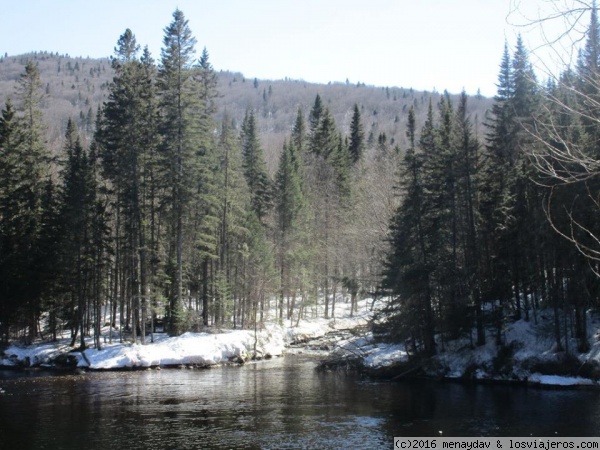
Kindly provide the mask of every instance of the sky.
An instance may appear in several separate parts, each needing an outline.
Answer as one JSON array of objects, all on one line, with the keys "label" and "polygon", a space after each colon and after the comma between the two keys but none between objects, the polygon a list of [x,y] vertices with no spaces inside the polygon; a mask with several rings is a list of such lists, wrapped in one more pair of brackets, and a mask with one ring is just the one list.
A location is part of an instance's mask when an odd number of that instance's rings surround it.
[{"label": "sky", "polygon": [[505,40],[511,48],[520,32],[529,48],[537,47],[539,33],[515,26],[523,17],[524,3],[533,15],[538,13],[540,4],[550,0],[94,0],[0,0],[0,54],[17,55],[33,51],[47,51],[74,56],[104,57],[112,55],[118,38],[127,28],[131,29],[142,47],[147,45],[155,59],[159,59],[165,27],[171,22],[175,8],[182,10],[197,41],[197,55],[206,46],[214,69],[241,72],[246,78],[273,79],[289,78],[321,83],[350,81],[379,86],[394,86],[424,90],[476,93],[491,96],[495,94],[497,78]]}]

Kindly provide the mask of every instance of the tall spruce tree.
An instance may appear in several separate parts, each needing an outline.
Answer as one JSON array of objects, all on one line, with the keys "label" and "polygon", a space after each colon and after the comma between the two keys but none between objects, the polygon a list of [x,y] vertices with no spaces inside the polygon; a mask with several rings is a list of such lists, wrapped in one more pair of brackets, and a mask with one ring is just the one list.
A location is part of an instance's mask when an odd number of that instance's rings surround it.
[{"label": "tall spruce tree", "polygon": [[94,250],[92,239],[92,220],[94,204],[94,192],[91,175],[91,165],[87,153],[83,148],[72,120],[68,121],[65,137],[66,164],[64,169],[61,208],[61,225],[64,232],[63,238],[61,259],[64,275],[66,294],[70,301],[69,310],[71,315],[70,320],[73,325],[71,345],[75,345],[78,335],[81,349],[86,348],[85,338],[87,331],[86,317],[90,314],[88,297],[92,297],[93,255]]},{"label": "tall spruce tree", "polygon": [[[189,232],[194,249],[189,258],[191,263],[191,285],[200,287],[201,291],[203,318],[203,323],[208,326],[210,287],[214,282],[214,262],[218,257],[218,231],[221,205],[219,193],[220,183],[220,177],[218,156],[216,152],[217,144],[214,132],[217,126],[213,118],[216,108],[215,100],[218,96],[217,85],[217,76],[209,60],[208,51],[204,48],[201,56],[194,68],[194,93],[197,111],[193,120],[192,129],[197,150],[195,156],[196,195],[193,203],[194,217],[193,222],[194,226]],[[219,324],[224,318],[222,308],[213,308],[215,321]]]},{"label": "tall spruce tree", "polygon": [[256,119],[253,111],[247,111],[242,125],[241,140],[244,172],[251,196],[251,201],[253,209],[259,220],[263,223],[272,205],[272,200],[271,183],[267,173],[263,152],[259,139]]},{"label": "tall spruce tree", "polygon": [[365,146],[365,140],[363,126],[361,122],[360,110],[357,104],[355,104],[350,128],[349,152],[353,163],[355,164],[363,158]]},{"label": "tall spruce tree", "polygon": [[[314,286],[323,292],[325,307],[324,315],[327,319],[330,314],[330,295],[333,275],[338,270],[332,259],[335,255],[332,250],[337,238],[337,230],[340,194],[340,187],[347,186],[347,165],[343,163],[347,161],[339,148],[343,145],[333,116],[328,108],[323,108],[321,98],[317,96],[309,118],[310,126],[308,141],[308,154],[305,162],[309,165],[306,186],[314,214],[314,222],[313,229],[315,239],[320,243],[313,271],[315,278]],[[335,179],[338,171],[340,175],[340,180]]]},{"label": "tall spruce tree", "polygon": [[44,140],[44,126],[40,107],[44,95],[39,71],[34,62],[28,61],[17,83],[16,90],[17,108],[13,109],[10,100],[6,104],[0,124],[0,168],[4,177],[0,187],[0,232],[2,236],[0,263],[3,278],[6,282],[4,301],[7,305],[7,314],[13,317],[17,323],[28,330],[27,340],[31,341],[36,337],[43,293],[41,278],[36,275],[42,258],[40,242],[42,230],[43,208],[42,204],[51,162]]},{"label": "tall spruce tree", "polygon": [[182,11],[178,9],[173,13],[173,20],[164,30],[163,46],[157,80],[162,118],[160,128],[162,142],[161,151],[165,159],[167,168],[166,175],[170,210],[169,237],[170,268],[168,272],[170,279],[169,302],[170,334],[179,335],[184,330],[184,243],[185,235],[184,222],[195,193],[197,165],[196,153],[197,147],[197,134],[193,124],[194,118],[193,114],[197,109],[197,97],[194,96],[195,86],[193,67],[196,40]]},{"label": "tall spruce tree", "polygon": [[[411,339],[414,352],[424,351],[427,355],[435,353],[435,324],[433,306],[433,292],[431,277],[433,267],[430,254],[433,250],[429,242],[426,217],[425,178],[423,171],[425,152],[417,150],[415,114],[414,108],[410,107],[408,119],[407,136],[409,143],[402,165],[400,178],[403,197],[402,201],[390,224],[390,240],[391,248],[385,264],[383,285],[392,294],[392,300],[383,312],[390,322],[385,328],[393,338],[399,340]],[[426,150],[433,142],[433,112],[430,104],[428,117],[421,133],[420,148]]]},{"label": "tall spruce tree", "polygon": [[321,116],[324,110],[323,102],[319,94],[317,94],[313,105],[309,113],[308,121],[309,123],[309,134],[312,135],[315,131],[321,120]]},{"label": "tall spruce tree", "polygon": [[240,144],[232,124],[226,113],[222,123],[218,146],[218,152],[220,156],[219,171],[222,175],[220,179],[220,210],[218,250],[219,264],[217,275],[217,285],[215,297],[224,309],[231,307],[231,313],[234,327],[244,326],[246,317],[243,311],[248,311],[248,305],[244,303],[244,292],[238,276],[243,270],[242,258],[239,249],[247,247],[247,239],[246,216],[251,208],[248,187],[243,172]]},{"label": "tall spruce tree", "polygon": [[[151,56],[146,48],[141,60],[138,56],[139,47],[131,30],[127,29],[119,39],[113,61],[115,76],[110,88],[109,98],[102,111],[102,120],[95,135],[104,171],[104,176],[112,182],[123,229],[119,230],[122,240],[116,244],[123,247],[123,265],[115,269],[115,275],[129,279],[125,292],[121,292],[121,299],[128,305],[127,310],[132,311],[132,338],[137,341],[137,331],[143,329],[148,309],[147,305],[152,289],[150,285],[151,274],[149,250],[151,246],[152,227],[156,228],[156,221],[152,219],[151,210],[157,188],[157,150],[158,140],[157,121],[158,117],[153,64]],[[145,332],[141,332],[141,341],[145,344]],[[123,323],[129,323],[129,318],[121,317]]]},{"label": "tall spruce tree", "polygon": [[[284,142],[283,151],[280,158],[278,170],[275,177],[277,222],[279,234],[279,262],[280,284],[279,318],[283,320],[283,312],[284,298],[293,295],[291,287],[292,263],[294,259],[294,251],[293,244],[299,215],[303,207],[304,201],[301,183],[300,165],[293,140],[288,143]],[[289,319],[294,307],[289,307],[287,317]]]},{"label": "tall spruce tree", "polygon": [[305,150],[307,134],[305,121],[303,111],[301,107],[299,107],[297,112],[296,119],[293,126],[291,139],[295,146],[299,161],[301,161]]},{"label": "tall spruce tree", "polygon": [[492,303],[497,344],[501,344],[504,310],[511,298],[511,284],[509,262],[505,252],[510,248],[506,238],[504,213],[505,209],[501,205],[510,199],[510,162],[513,151],[515,122],[511,102],[514,95],[514,84],[512,64],[507,42],[505,44],[498,79],[497,94],[494,98],[494,103],[485,124],[487,129],[485,150],[483,158],[483,169],[484,174],[481,185],[481,200],[482,234],[483,238],[482,247],[485,256],[484,275],[482,279],[484,296],[498,300]]},{"label": "tall spruce tree", "polygon": [[22,206],[18,188],[25,174],[24,169],[20,164],[19,146],[20,136],[17,121],[17,112],[10,99],[8,99],[0,117],[0,272],[4,281],[0,287],[0,307],[1,327],[0,331],[2,340],[8,341],[10,324],[15,322],[19,305],[19,279],[22,265],[18,259],[23,256],[19,254],[23,229],[19,219]]},{"label": "tall spruce tree", "polygon": [[460,101],[456,116],[456,134],[459,170],[460,177],[459,182],[460,197],[459,206],[462,210],[462,248],[464,264],[463,271],[468,296],[475,313],[477,345],[484,345],[486,341],[481,282],[482,276],[481,259],[479,197],[479,183],[481,176],[480,171],[481,167],[480,144],[474,134],[473,125],[468,114],[467,95],[463,90],[460,97]]}]

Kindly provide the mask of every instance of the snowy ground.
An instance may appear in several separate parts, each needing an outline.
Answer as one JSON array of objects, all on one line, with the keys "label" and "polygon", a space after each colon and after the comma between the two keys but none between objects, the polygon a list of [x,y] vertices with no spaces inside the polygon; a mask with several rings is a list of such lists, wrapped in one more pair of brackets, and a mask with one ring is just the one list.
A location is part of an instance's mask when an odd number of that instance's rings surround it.
[{"label": "snowy ground", "polygon": [[[358,312],[351,317],[349,303],[338,302],[335,309],[336,319],[324,319],[321,310],[315,310],[313,320],[287,321],[280,325],[272,312],[264,328],[256,333],[249,330],[232,330],[215,333],[193,333],[189,332],[177,337],[169,337],[165,334],[155,333],[154,343],[144,345],[128,343],[108,343],[108,328],[102,331],[106,342],[101,350],[89,347],[84,353],[74,352],[71,357],[76,358],[78,367],[97,370],[187,365],[209,366],[230,362],[246,361],[254,355],[261,357],[279,356],[285,353],[287,348],[291,343],[305,341],[321,337],[332,331],[354,328],[366,324],[371,315],[371,299],[358,302]],[[59,355],[67,355],[73,349],[68,346],[69,339],[65,338],[53,343],[40,343],[30,346],[11,345],[0,356],[0,366],[10,367],[29,366],[52,366]]]}]

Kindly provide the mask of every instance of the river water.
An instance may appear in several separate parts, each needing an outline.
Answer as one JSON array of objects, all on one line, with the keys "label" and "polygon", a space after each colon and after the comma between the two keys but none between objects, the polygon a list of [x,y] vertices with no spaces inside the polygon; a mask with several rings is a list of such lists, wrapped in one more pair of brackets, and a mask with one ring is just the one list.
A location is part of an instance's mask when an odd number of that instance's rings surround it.
[{"label": "river water", "polygon": [[184,369],[91,373],[80,375],[61,375],[42,373],[0,372],[0,449],[106,449],[291,448],[359,448],[363,449],[392,448],[394,436],[438,436],[440,431],[447,436],[600,436],[600,391],[544,390],[520,387],[430,382],[373,382],[337,373],[320,373],[315,371],[316,361],[306,356],[288,356],[242,366],[196,370]]}]

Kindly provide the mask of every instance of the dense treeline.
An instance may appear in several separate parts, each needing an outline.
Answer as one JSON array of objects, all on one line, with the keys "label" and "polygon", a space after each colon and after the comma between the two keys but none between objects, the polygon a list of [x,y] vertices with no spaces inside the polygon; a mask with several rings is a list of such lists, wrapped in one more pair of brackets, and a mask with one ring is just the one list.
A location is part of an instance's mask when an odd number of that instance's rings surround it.
[{"label": "dense treeline", "polygon": [[456,105],[447,95],[436,105],[430,104],[428,117],[419,134],[411,112],[407,134],[409,143],[401,165],[400,186],[402,199],[391,224],[391,251],[386,261],[383,283],[392,295],[392,301],[382,315],[379,329],[397,339],[407,340],[415,353],[433,354],[443,347],[445,341],[461,336],[470,336],[473,344],[482,345],[491,337],[499,345],[510,345],[503,341],[503,329],[508,321],[521,319],[537,321],[541,315],[553,317],[552,331],[556,350],[572,351],[568,343],[575,341],[578,351],[588,351],[587,310],[598,306],[600,294],[597,239],[600,235],[598,216],[598,171],[564,155],[578,155],[581,161],[598,161],[598,106],[600,63],[600,43],[596,10],[594,6],[585,47],[581,51],[576,68],[567,70],[558,80],[541,87],[537,82],[521,37],[517,39],[513,55],[505,45],[494,104],[485,122],[486,136],[478,136],[466,111],[467,98],[463,96]]},{"label": "dense treeline", "polygon": [[[0,331],[3,341],[18,337],[28,343],[39,337],[55,339],[64,330],[71,330],[72,345],[86,346],[86,337],[93,334],[97,348],[102,346],[101,328],[110,325],[130,334],[132,340],[144,342],[158,320],[174,335],[208,326],[259,327],[269,309],[276,307],[281,321],[315,313],[315,305],[324,299],[326,317],[334,317],[336,300],[343,293],[355,303],[360,289],[375,290],[379,268],[380,231],[372,232],[360,226],[370,219],[365,207],[377,195],[385,199],[378,211],[386,223],[392,190],[372,190],[381,176],[367,176],[366,142],[359,107],[355,105],[350,135],[341,134],[329,109],[318,94],[310,111],[299,110],[283,147],[275,177],[269,174],[260,140],[257,111],[249,108],[239,128],[226,112],[217,112],[218,80],[205,48],[196,60],[196,41],[181,10],[177,10],[165,31],[160,58],[156,63],[147,48],[141,50],[131,29],[120,35],[111,62],[114,78],[107,88],[108,96],[96,116],[91,144],[82,139],[75,120],[67,121],[62,152],[48,150],[41,107],[46,92],[35,62],[29,61],[12,100],[7,101],[0,118],[0,276],[3,280],[0,295]],[[383,141],[376,158],[383,174],[392,175],[397,152]]]}]

